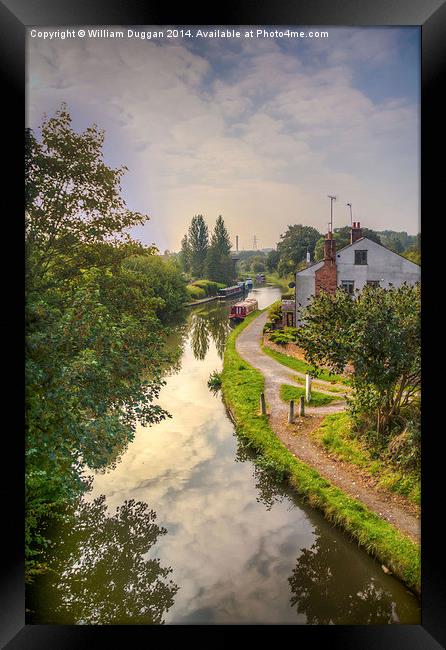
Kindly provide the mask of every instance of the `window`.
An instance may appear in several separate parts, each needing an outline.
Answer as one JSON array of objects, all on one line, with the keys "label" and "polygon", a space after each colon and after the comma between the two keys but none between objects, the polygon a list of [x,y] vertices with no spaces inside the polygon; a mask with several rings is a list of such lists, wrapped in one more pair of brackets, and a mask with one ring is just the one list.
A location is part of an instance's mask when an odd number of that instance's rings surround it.
[{"label": "window", "polygon": [[376,288],[380,286],[380,284],[379,280],[368,280],[366,284],[367,284],[367,286],[375,287]]},{"label": "window", "polygon": [[355,265],[367,265],[367,250],[355,250]]},{"label": "window", "polygon": [[346,280],[345,281],[341,281],[341,288],[349,294],[353,294],[354,292],[354,281]]}]

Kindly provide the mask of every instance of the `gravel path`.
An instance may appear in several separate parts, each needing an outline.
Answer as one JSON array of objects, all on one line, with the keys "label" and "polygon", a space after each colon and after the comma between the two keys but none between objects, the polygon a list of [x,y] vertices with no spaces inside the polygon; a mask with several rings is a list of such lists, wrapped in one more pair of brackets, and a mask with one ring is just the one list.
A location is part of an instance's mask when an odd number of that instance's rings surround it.
[{"label": "gravel path", "polygon": [[[419,509],[402,497],[391,492],[376,488],[376,479],[364,475],[359,468],[332,457],[311,439],[311,431],[318,427],[325,415],[342,411],[345,407],[345,400],[321,407],[305,407],[305,418],[296,417],[294,424],[287,423],[288,404],[281,401],[279,393],[281,384],[293,384],[300,386],[290,378],[290,369],[263,353],[261,346],[263,328],[267,320],[267,312],[264,312],[242,331],[236,341],[237,352],[249,363],[263,373],[265,380],[265,395],[270,422],[273,429],[289,450],[300,459],[315,469],[323,476],[350,496],[357,499],[391,523],[415,541],[420,542],[420,526]],[[293,371],[293,375],[305,377],[302,373]],[[318,380],[319,387],[325,383]],[[318,391],[325,392],[321,387]],[[327,382],[327,389],[331,385]]]}]

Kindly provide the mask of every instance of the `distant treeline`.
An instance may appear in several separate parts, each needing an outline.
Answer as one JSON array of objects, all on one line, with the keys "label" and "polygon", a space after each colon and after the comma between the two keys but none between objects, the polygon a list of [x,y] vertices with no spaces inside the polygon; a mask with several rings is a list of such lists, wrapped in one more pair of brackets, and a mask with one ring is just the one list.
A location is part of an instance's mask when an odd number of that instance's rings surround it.
[{"label": "distant treeline", "polygon": [[[276,248],[268,253],[260,251],[243,251],[238,253],[239,262],[238,267],[240,273],[252,272],[277,271],[280,277],[285,277],[305,266],[307,251],[310,253],[311,261],[320,261],[323,257],[323,252],[325,236],[313,227],[296,224],[288,227],[286,232],[282,234]],[[382,231],[376,231],[372,229],[362,228],[363,235],[416,263],[421,265],[421,234],[411,235],[404,231],[400,232],[388,230]],[[334,229],[334,237],[336,241],[338,250],[350,244],[350,226]]]}]

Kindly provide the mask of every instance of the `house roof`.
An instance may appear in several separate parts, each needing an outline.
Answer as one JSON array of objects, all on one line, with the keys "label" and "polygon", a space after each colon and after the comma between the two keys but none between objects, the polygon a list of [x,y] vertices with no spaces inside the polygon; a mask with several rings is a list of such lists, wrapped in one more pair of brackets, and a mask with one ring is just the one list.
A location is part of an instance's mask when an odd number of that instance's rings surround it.
[{"label": "house roof", "polygon": [[[347,245],[337,251],[336,254],[338,254],[343,251],[353,246],[358,242],[367,240],[371,242],[376,245],[381,247],[409,262],[417,266],[421,266],[414,262],[406,258],[402,255],[392,250],[386,246],[375,241],[367,237],[361,237],[354,242]],[[311,263],[302,270],[296,272],[296,275],[308,269],[317,264],[319,264],[324,260],[319,260]]]}]

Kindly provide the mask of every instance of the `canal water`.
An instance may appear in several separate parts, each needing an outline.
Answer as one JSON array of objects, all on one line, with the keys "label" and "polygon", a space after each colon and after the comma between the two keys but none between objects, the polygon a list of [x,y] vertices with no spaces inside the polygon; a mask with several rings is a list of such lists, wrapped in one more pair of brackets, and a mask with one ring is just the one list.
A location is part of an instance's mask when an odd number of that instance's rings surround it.
[{"label": "canal water", "polygon": [[[53,535],[56,542],[52,554],[54,571],[37,579],[28,602],[31,623],[96,624],[143,624],[147,623],[186,624],[420,624],[419,600],[339,530],[327,523],[319,512],[304,504],[287,486],[270,477],[236,435],[219,393],[212,393],[206,384],[212,370],[221,370],[225,340],[229,331],[228,314],[231,303],[214,301],[192,309],[180,334],[183,355],[160,394],[160,403],[173,417],[153,426],[138,429],[134,439],[109,468],[93,475],[92,489],[80,504],[75,525],[60,526]],[[280,289],[266,285],[252,292],[262,309],[280,297]]]}]

